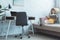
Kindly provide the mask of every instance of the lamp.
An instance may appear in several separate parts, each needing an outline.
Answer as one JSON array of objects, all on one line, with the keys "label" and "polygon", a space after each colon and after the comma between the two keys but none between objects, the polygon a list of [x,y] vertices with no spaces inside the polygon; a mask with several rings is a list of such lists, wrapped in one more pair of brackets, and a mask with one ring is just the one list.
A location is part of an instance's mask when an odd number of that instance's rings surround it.
[{"label": "lamp", "polygon": [[11,9],[11,5],[9,3],[8,8]]},{"label": "lamp", "polygon": [[0,6],[0,10],[2,8],[1,4]]},{"label": "lamp", "polygon": [[54,8],[56,11],[56,13],[60,12],[60,9],[58,8]]}]

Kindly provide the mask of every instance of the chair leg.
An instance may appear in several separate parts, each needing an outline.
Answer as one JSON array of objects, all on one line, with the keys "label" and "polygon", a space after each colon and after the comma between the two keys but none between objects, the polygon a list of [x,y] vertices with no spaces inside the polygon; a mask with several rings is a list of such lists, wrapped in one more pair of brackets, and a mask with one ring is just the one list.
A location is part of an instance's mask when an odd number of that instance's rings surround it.
[{"label": "chair leg", "polygon": [[[22,26],[22,34],[18,35],[20,36],[20,39],[22,39],[24,35],[24,28]],[[19,36],[14,36],[17,37]]]},{"label": "chair leg", "polygon": [[27,38],[30,38],[29,31],[27,36],[29,37]]},{"label": "chair leg", "polygon": [[20,36],[20,39],[22,39],[22,34],[18,35]]},{"label": "chair leg", "polygon": [[29,36],[30,32],[29,34],[29,28],[27,32],[26,31],[28,38],[30,38],[30,34]]},{"label": "chair leg", "polygon": [[24,29],[22,25],[22,34],[19,35],[21,36],[20,38],[21,40],[24,35]]},{"label": "chair leg", "polygon": [[24,28],[22,26],[22,37],[24,34]]},{"label": "chair leg", "polygon": [[[24,35],[24,29],[22,25],[22,34],[19,35],[21,36],[20,39],[22,39]],[[29,31],[27,35],[28,35],[28,38],[30,38]]]}]

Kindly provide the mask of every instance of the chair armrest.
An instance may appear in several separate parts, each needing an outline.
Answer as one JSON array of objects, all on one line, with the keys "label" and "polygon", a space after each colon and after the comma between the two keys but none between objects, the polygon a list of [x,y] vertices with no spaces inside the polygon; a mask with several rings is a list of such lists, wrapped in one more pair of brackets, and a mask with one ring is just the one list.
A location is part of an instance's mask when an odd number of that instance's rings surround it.
[{"label": "chair armrest", "polygon": [[14,16],[6,16],[6,20],[14,20]]}]

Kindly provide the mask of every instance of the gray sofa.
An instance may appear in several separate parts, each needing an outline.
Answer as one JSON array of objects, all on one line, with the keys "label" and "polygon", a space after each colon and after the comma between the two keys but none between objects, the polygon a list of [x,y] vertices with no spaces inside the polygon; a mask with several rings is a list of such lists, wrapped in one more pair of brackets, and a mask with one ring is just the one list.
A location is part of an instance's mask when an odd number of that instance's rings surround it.
[{"label": "gray sofa", "polygon": [[[40,32],[46,34],[53,35],[59,37],[60,37],[60,25],[59,24],[55,25],[57,24],[51,25],[51,23],[49,27],[49,25],[42,25],[42,26],[35,24],[33,24],[34,26],[35,31],[39,31]],[[58,27],[58,25],[59,25],[59,26]],[[38,30],[36,30],[36,29],[37,29]]]}]

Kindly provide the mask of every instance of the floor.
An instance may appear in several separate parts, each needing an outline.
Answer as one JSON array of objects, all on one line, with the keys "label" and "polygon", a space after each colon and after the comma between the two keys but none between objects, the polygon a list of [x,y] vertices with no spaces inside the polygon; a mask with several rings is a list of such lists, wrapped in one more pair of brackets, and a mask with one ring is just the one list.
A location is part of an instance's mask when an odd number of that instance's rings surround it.
[{"label": "floor", "polygon": [[[31,37],[29,38],[26,36],[23,37],[23,39],[20,39],[20,37],[15,38],[14,36],[10,36],[9,35],[8,40],[60,40],[60,39],[58,39],[46,36],[42,35],[31,35]],[[4,37],[0,37],[0,40],[5,40],[5,38]]]}]

